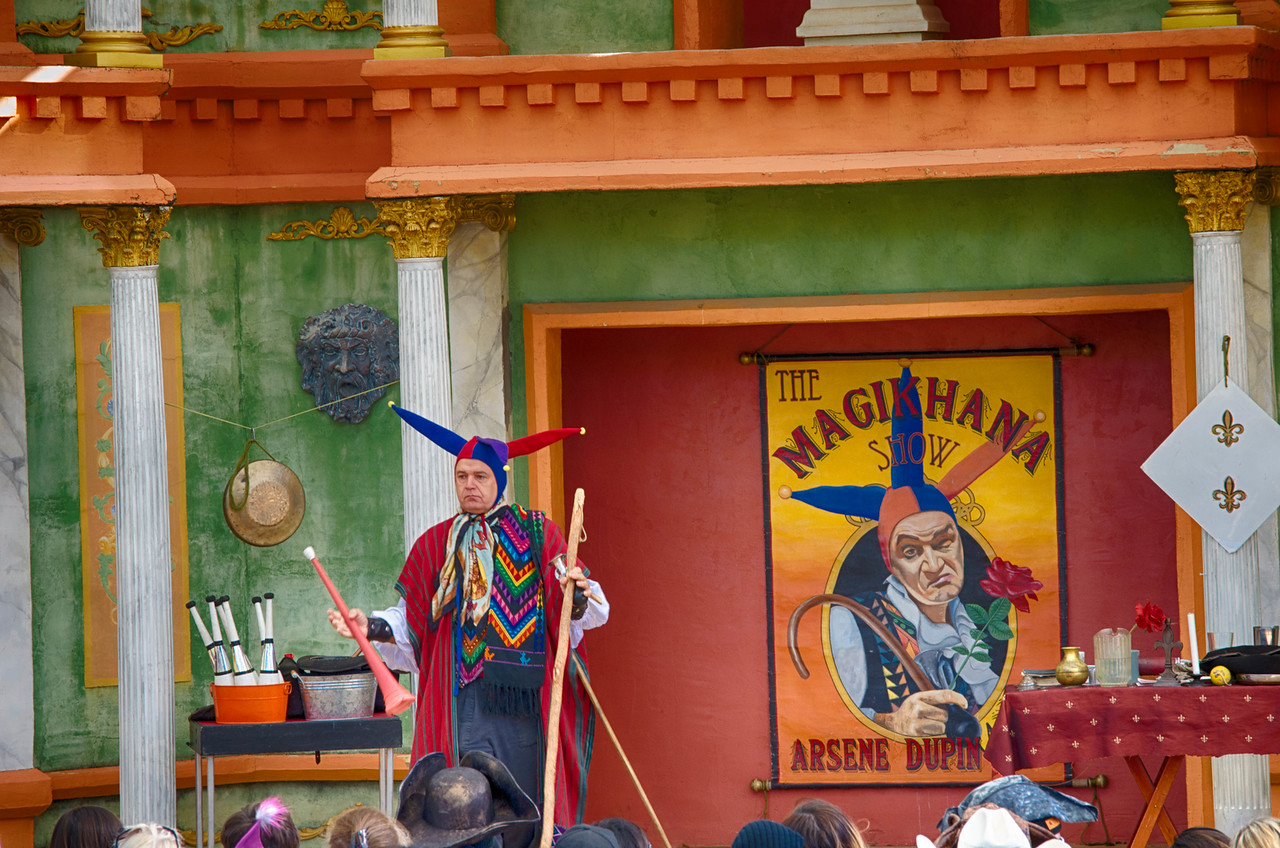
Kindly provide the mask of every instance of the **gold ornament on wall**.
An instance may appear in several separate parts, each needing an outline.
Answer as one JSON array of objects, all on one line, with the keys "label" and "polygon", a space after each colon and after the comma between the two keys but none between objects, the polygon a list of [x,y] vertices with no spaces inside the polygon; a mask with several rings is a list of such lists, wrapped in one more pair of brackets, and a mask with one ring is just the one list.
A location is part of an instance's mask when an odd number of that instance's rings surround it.
[{"label": "gold ornament on wall", "polygon": [[[153,51],[163,51],[168,47],[176,47],[185,45],[201,35],[222,31],[223,26],[210,22],[204,22],[188,25],[174,25],[166,32],[143,32],[142,36]],[[19,35],[29,34],[47,38],[56,38],[69,36],[80,37],[84,31],[85,12],[82,10],[74,19],[47,21],[30,21],[18,24],[15,31]],[[153,17],[153,12],[144,7],[141,11],[141,18],[146,19]]]},{"label": "gold ornament on wall", "polygon": [[1191,233],[1236,231],[1243,229],[1248,205],[1254,196],[1255,174],[1251,171],[1224,170],[1220,171],[1188,171],[1175,173],[1176,190],[1180,196],[1179,203],[1187,210],[1185,216]]},{"label": "gold ornament on wall", "polygon": [[497,232],[513,230],[516,222],[515,213],[515,194],[499,194],[497,195],[456,195],[451,197],[455,207],[459,223],[477,222],[485,224],[489,229]]},{"label": "gold ornament on wall", "polygon": [[297,241],[310,237],[328,240],[351,238],[357,239],[376,234],[390,237],[396,258],[416,258],[445,255],[450,237],[458,224],[481,223],[495,232],[510,231],[515,227],[515,194],[496,194],[492,195],[461,195],[409,199],[402,201],[374,201],[380,215],[372,219],[362,216],[357,219],[349,207],[336,207],[327,220],[300,220],[287,223],[278,230],[267,235],[267,241]]},{"label": "gold ornament on wall", "polygon": [[322,239],[361,238],[384,232],[379,221],[362,216],[357,219],[349,207],[337,207],[327,220],[313,221],[300,220],[287,223],[278,231],[268,235],[266,240],[279,241],[298,241],[310,236]]},{"label": "gold ornament on wall", "polygon": [[82,207],[80,211],[82,224],[103,245],[99,249],[105,267],[138,267],[158,264],[160,241],[171,236],[163,229],[171,214],[171,207],[123,206],[99,206],[95,207]]},{"label": "gold ornament on wall", "polygon": [[305,27],[319,31],[352,31],[367,27],[379,30],[382,28],[382,13],[378,11],[349,10],[346,0],[326,0],[323,9],[306,11],[295,9],[278,13],[270,20],[262,22],[258,27],[270,30],[287,30]]},{"label": "gold ornament on wall", "polygon": [[40,209],[32,207],[2,207],[0,211],[0,234],[9,235],[19,246],[32,247],[39,245],[44,241],[46,234],[42,221],[42,213]]}]

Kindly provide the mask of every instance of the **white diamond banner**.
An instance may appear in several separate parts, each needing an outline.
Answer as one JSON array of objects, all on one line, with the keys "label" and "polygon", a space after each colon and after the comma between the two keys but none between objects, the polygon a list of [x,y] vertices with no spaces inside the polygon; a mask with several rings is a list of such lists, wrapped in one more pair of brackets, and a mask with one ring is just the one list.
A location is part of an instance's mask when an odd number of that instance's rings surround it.
[{"label": "white diamond banner", "polygon": [[1234,382],[1224,380],[1199,404],[1141,466],[1144,472],[1228,552],[1235,552],[1280,505],[1280,426]]}]

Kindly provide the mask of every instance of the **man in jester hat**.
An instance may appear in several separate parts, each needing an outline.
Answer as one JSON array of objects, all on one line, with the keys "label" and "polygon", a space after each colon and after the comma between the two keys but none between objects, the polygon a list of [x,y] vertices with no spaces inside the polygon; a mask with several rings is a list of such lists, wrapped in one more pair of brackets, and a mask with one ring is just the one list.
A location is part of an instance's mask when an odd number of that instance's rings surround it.
[{"label": "man in jester hat", "polygon": [[[575,587],[569,646],[578,649],[584,631],[606,623],[609,607],[599,584],[586,578],[581,561],[564,570],[567,545],[558,525],[542,513],[504,502],[509,457],[526,455],[582,431],[576,428],[550,430],[510,442],[476,437],[468,440],[430,420],[391,404],[401,419],[456,458],[454,478],[459,512],[429,529],[414,543],[395,586],[402,597],[396,606],[365,617],[358,609],[350,611],[391,668],[419,673],[416,722],[412,753],[414,763],[428,753],[442,752],[452,768],[467,751],[483,751],[504,763],[524,791],[541,805],[546,734],[563,585]],[[561,714],[554,821],[564,827],[581,821],[585,805],[585,788],[595,717],[573,662],[568,662]],[[341,635],[351,635],[340,615],[330,609],[329,621]]]},{"label": "man in jester hat", "polygon": [[880,553],[888,573],[881,588],[844,600],[822,595],[801,606],[806,610],[813,601],[830,602],[830,641],[835,667],[846,692],[868,718],[890,731],[908,736],[955,735],[957,709],[975,715],[994,692],[999,680],[998,668],[956,652],[955,647],[972,650],[974,624],[959,598],[964,582],[964,544],[951,501],[1007,453],[1031,428],[1032,421],[1023,421],[1004,442],[986,442],[951,468],[936,485],[926,482],[923,472],[923,424],[917,380],[906,366],[901,373],[892,424],[893,444],[905,446],[891,468],[891,486],[822,486],[794,491],[784,487],[779,494],[833,513],[875,520]]}]

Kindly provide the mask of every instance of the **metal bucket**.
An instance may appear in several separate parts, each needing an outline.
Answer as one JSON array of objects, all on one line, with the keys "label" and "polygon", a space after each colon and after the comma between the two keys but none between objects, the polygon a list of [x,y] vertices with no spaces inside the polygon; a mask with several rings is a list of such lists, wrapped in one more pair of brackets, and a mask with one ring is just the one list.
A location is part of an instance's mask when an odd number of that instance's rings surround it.
[{"label": "metal bucket", "polygon": [[377,691],[376,679],[371,672],[353,674],[337,675],[299,675],[296,679],[300,682],[305,719],[361,718],[371,716]]}]

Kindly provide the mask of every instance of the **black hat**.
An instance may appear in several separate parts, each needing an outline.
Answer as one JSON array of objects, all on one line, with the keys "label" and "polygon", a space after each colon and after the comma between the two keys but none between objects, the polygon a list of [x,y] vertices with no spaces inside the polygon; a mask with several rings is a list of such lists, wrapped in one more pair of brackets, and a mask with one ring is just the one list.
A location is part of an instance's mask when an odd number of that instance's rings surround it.
[{"label": "black hat", "polygon": [[745,825],[734,838],[731,848],[803,848],[804,840],[800,834],[785,826],[770,820],[756,820]]},{"label": "black hat", "polygon": [[540,813],[534,801],[522,791],[504,763],[479,750],[465,753],[456,767],[447,768],[444,753],[427,754],[415,764],[401,785],[397,820],[408,829],[414,846],[425,848],[450,848],[477,843],[513,827],[539,821]]}]

